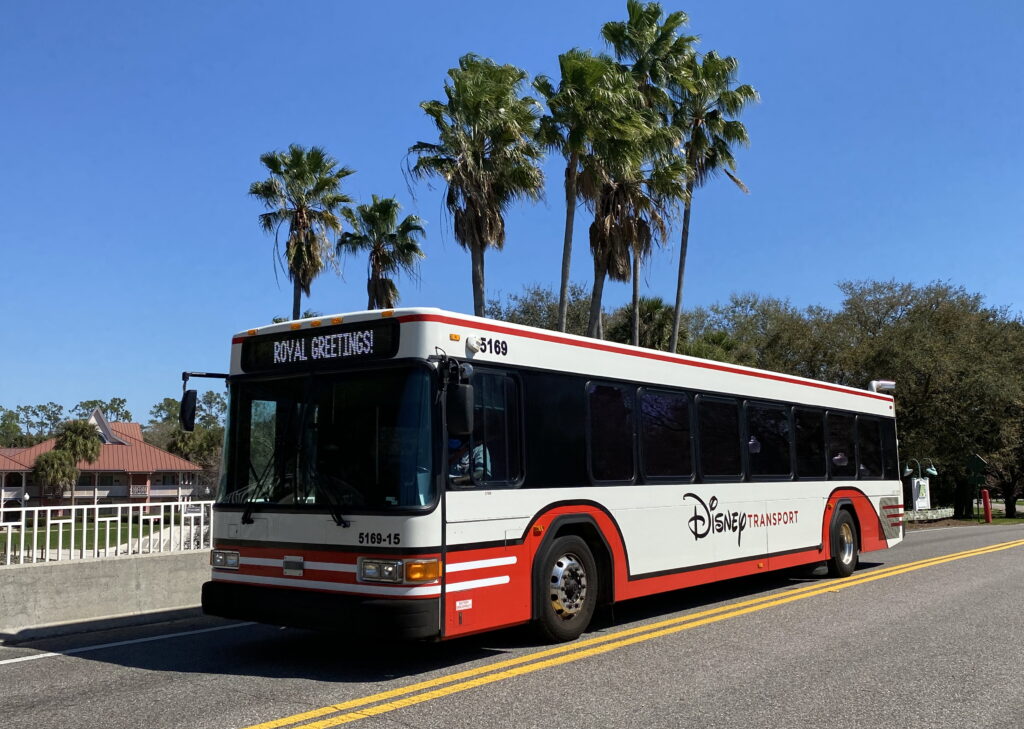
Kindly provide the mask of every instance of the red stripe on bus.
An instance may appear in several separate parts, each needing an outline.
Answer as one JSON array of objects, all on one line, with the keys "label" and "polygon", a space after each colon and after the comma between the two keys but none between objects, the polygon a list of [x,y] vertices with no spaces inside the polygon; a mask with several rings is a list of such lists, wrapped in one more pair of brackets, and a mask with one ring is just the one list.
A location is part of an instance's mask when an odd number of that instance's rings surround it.
[{"label": "red stripe on bus", "polygon": [[743,375],[871,398],[891,403],[894,399],[891,397],[830,384],[801,380],[783,375],[761,372],[752,372],[722,364],[694,361],[665,353],[647,352],[639,352],[595,341],[587,342],[578,341],[554,334],[525,331],[495,324],[475,322],[451,317],[431,314],[406,315],[397,319],[402,323],[427,322],[441,323],[478,328],[507,335],[525,337],[549,342],[667,362],[735,374]]}]

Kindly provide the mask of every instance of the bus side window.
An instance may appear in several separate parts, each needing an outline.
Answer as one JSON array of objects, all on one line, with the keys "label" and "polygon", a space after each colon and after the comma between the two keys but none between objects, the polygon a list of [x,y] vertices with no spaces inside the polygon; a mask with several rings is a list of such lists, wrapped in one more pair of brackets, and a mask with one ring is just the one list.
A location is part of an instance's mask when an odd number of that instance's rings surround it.
[{"label": "bus side window", "polygon": [[884,478],[892,480],[900,478],[898,463],[897,442],[895,421],[891,419],[884,419],[881,425],[881,429],[883,452],[883,466]]},{"label": "bus side window", "polygon": [[[474,429],[470,441],[469,452],[462,456],[466,463],[454,465],[456,470],[466,470],[473,484],[496,486],[518,484],[522,476],[522,468],[519,385],[516,379],[505,374],[479,371],[472,378],[474,389]],[[454,477],[452,481],[456,483],[470,481]]]},{"label": "bus side window", "polygon": [[590,474],[593,482],[633,483],[635,476],[634,441],[634,396],[632,388],[608,383],[589,383],[587,387],[589,420],[588,435]]},{"label": "bus side window", "polygon": [[866,479],[882,478],[882,450],[880,424],[877,419],[863,416],[857,416],[858,460],[858,477]]},{"label": "bus side window", "polygon": [[746,408],[748,441],[747,445],[751,476],[755,478],[790,478],[792,470],[790,452],[790,431],[789,408],[782,405],[763,403],[748,403]]},{"label": "bus side window", "polygon": [[640,411],[641,415],[640,446],[642,472],[645,478],[668,478],[687,481],[691,480],[693,473],[692,444],[690,417],[690,400],[687,394],[679,392],[671,392],[643,389],[640,393]]},{"label": "bus side window", "polygon": [[795,407],[794,412],[796,463],[796,474],[798,478],[816,478],[825,479],[827,472],[826,467],[824,413],[822,411]]},{"label": "bus side window", "polygon": [[835,479],[852,479],[856,477],[855,420],[853,415],[830,412],[827,414],[830,478]]},{"label": "bus side window", "polygon": [[741,476],[742,468],[740,445],[740,421],[739,404],[736,400],[710,397],[701,395],[698,399],[698,413],[701,473],[703,477],[722,479],[726,477],[737,479]]}]

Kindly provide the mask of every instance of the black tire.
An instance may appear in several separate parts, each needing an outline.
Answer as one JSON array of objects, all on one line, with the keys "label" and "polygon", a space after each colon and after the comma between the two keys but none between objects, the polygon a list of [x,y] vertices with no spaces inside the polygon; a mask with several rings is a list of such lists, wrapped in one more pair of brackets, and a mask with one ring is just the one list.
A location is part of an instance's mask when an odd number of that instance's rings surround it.
[{"label": "black tire", "polygon": [[831,557],[828,563],[829,575],[835,577],[847,577],[853,574],[858,564],[859,552],[859,540],[856,525],[853,518],[847,510],[840,510],[833,521],[830,532]]},{"label": "black tire", "polygon": [[542,637],[549,641],[562,642],[574,640],[588,627],[594,612],[600,588],[600,578],[595,560],[586,542],[579,537],[571,535],[555,538],[537,560],[534,571],[537,624]]}]

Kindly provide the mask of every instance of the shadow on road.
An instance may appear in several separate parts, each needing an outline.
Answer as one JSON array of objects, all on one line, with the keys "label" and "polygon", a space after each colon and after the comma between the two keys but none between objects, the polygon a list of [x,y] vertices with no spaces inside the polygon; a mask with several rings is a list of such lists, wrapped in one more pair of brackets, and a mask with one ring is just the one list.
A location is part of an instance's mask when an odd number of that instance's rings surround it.
[{"label": "shadow on road", "polygon": [[[474,664],[545,646],[528,625],[440,643],[391,643],[369,634],[352,638],[334,634],[255,625],[164,640],[127,645],[75,654],[78,659],[152,671],[275,678],[297,678],[321,682],[366,684],[404,678],[414,679],[433,672],[467,668]],[[598,612],[588,636],[610,632],[731,601],[747,599],[823,580],[825,569],[799,569],[750,577],[628,601]],[[861,570],[866,572],[882,563],[862,563]]]}]

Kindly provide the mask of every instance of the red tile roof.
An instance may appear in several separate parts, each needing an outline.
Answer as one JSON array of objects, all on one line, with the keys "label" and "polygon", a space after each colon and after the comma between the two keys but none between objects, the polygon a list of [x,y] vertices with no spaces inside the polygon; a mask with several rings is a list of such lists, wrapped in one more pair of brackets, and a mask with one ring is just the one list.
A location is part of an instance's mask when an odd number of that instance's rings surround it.
[{"label": "red tile roof", "polygon": [[[12,457],[13,453],[10,455],[0,451],[0,471],[21,471],[27,468],[25,465]],[[21,449],[3,449],[3,451],[16,451]]]},{"label": "red tile roof", "polygon": [[[82,461],[76,465],[80,471],[122,471],[138,473],[148,473],[160,471],[201,471],[201,467],[189,461],[147,443],[143,440],[141,426],[137,423],[110,423],[111,429],[127,444],[102,444],[99,459],[92,464]],[[49,439],[29,448],[13,449],[4,449],[5,455],[0,457],[0,470],[30,470],[38,456],[53,449],[55,445],[55,439]],[[6,466],[3,461],[4,457],[16,465]]]}]

